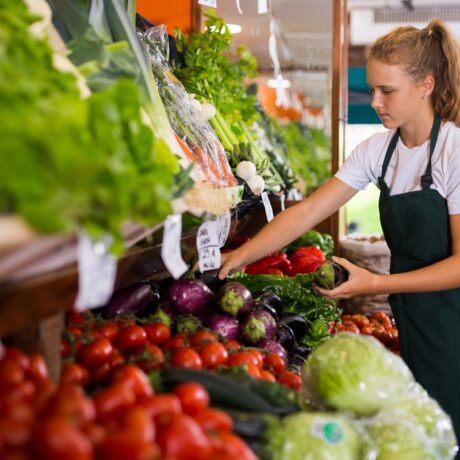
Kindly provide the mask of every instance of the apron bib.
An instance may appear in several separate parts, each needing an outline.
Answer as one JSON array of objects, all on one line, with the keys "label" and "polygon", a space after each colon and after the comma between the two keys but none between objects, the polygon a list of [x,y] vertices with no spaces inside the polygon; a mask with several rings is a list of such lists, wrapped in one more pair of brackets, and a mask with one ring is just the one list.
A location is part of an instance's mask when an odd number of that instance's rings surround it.
[{"label": "apron bib", "polygon": [[[450,290],[422,293],[411,293],[393,294],[388,297],[399,332],[401,356],[410,368],[417,380],[451,417],[457,438],[460,438],[460,288]],[[433,182],[431,174],[431,161],[440,128],[440,118],[436,113],[431,134],[429,159],[425,173],[421,178],[422,190],[399,194],[390,196],[390,190],[384,179],[391,158],[399,138],[399,129],[394,135],[387,150],[379,179],[380,191],[379,207],[381,224],[386,241],[391,251],[390,273],[403,273],[431,265],[451,255],[451,237],[447,201],[437,191],[429,188]]]}]

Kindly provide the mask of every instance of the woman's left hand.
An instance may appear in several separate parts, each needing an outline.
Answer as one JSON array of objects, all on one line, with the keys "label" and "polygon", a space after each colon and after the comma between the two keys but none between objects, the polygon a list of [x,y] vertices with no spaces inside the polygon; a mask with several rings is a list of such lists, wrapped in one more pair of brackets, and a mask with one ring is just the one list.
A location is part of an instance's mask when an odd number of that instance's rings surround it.
[{"label": "woman's left hand", "polygon": [[367,270],[355,265],[343,258],[333,257],[333,261],[344,267],[349,273],[348,281],[339,285],[338,287],[330,290],[322,288],[316,285],[314,286],[315,290],[325,297],[331,299],[344,299],[353,297],[359,295],[375,293],[375,288],[378,275],[372,273]]}]

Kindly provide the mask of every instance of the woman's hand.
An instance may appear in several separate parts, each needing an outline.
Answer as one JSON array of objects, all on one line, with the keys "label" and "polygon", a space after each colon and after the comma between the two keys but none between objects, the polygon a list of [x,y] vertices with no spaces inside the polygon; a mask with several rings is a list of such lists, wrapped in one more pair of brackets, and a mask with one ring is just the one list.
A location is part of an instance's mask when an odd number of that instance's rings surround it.
[{"label": "woman's hand", "polygon": [[222,280],[226,278],[229,273],[241,270],[246,264],[245,264],[243,259],[239,249],[234,250],[230,252],[224,253],[221,254],[221,268],[218,277]]},{"label": "woman's hand", "polygon": [[331,299],[347,299],[358,295],[371,294],[375,293],[378,275],[374,274],[365,269],[353,264],[344,258],[333,257],[334,261],[345,268],[349,273],[349,277],[348,281],[338,286],[337,288],[329,290],[315,286],[315,290],[325,297]]}]

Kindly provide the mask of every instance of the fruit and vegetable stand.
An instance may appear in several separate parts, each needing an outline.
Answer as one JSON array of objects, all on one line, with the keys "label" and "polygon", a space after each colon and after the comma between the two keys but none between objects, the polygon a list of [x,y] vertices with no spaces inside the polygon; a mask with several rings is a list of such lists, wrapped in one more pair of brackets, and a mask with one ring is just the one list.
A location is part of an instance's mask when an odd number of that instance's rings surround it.
[{"label": "fruit and vegetable stand", "polygon": [[[296,202],[284,199],[289,192],[308,193],[330,175],[323,155],[329,146],[323,132],[314,135],[321,140],[316,153],[298,125],[283,126],[261,109],[242,81],[255,73],[255,61],[247,49],[239,49],[236,63],[225,57],[231,36],[223,20],[209,13],[206,31],[188,37],[176,32],[176,45],[183,58],[171,66],[165,27],[135,28],[135,2],[112,0],[100,2],[5,0],[0,5],[0,99],[0,161],[0,212],[20,221],[25,230],[12,247],[0,240],[0,456],[4,460],[87,460],[326,459],[454,458],[457,448],[449,418],[416,382],[398,354],[397,330],[386,313],[342,315],[338,304],[319,295],[313,285],[331,288],[347,280],[348,273],[330,259],[335,250],[327,221],[282,249],[221,280],[217,278],[218,260],[212,257],[248,241],[271,217]],[[304,164],[292,145],[302,145],[313,154]],[[190,270],[196,261],[207,270]],[[300,179],[308,168],[308,184]]]}]

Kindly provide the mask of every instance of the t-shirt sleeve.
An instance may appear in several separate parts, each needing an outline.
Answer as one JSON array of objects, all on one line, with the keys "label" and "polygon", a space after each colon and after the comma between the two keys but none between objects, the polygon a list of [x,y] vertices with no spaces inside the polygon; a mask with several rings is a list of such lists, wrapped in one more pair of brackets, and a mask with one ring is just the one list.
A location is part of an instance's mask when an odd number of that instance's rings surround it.
[{"label": "t-shirt sleeve", "polygon": [[371,178],[368,171],[369,167],[366,160],[366,153],[368,142],[364,141],[357,146],[350,154],[341,167],[336,173],[335,176],[336,177],[351,187],[357,190],[364,190],[371,181]]},{"label": "t-shirt sleeve", "polygon": [[455,149],[455,151],[450,157],[449,166],[447,172],[446,188],[447,192],[446,195],[448,210],[449,215],[456,214],[460,214],[460,147]]}]

